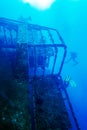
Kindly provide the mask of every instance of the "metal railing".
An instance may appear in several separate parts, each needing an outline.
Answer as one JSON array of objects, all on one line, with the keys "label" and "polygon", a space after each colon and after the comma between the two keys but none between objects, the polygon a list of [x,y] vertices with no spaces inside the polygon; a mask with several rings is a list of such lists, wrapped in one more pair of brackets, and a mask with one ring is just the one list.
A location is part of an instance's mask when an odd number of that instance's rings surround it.
[{"label": "metal railing", "polygon": [[[13,48],[13,49],[22,44],[27,44],[28,49],[29,53],[29,65],[30,75],[34,76],[37,75],[38,77],[38,74],[37,74],[39,70],[38,70],[39,68],[41,72],[40,77],[41,75],[44,76],[48,74],[44,72],[50,71],[48,75],[52,75],[55,74],[60,75],[62,70],[63,66],[67,51],[66,49],[67,49],[63,39],[62,38],[59,32],[55,29],[38,25],[36,25],[25,22],[13,20],[8,19],[4,18],[0,18],[0,47],[7,48]],[[58,62],[58,56],[59,58],[61,57],[61,60],[59,64]],[[62,50],[62,56],[60,56],[60,54],[59,50]],[[22,33],[20,30],[20,29],[23,31]],[[27,31],[26,29],[27,26]],[[26,31],[27,33],[24,32]]]}]

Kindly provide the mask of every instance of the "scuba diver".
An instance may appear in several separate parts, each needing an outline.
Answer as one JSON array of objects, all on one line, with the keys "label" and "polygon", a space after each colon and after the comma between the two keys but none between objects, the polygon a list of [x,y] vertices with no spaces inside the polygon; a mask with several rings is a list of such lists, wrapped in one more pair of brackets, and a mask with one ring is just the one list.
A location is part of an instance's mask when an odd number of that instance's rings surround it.
[{"label": "scuba diver", "polygon": [[76,65],[78,64],[77,57],[78,56],[76,52],[70,52],[70,58],[66,61],[64,62],[66,63],[70,63],[68,62],[73,61],[75,66]]}]

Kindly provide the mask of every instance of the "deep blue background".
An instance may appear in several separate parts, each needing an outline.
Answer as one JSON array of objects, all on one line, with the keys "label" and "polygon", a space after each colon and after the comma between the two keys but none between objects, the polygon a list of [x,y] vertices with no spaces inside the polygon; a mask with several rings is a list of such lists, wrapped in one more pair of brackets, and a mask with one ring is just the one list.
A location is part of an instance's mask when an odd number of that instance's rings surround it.
[{"label": "deep blue background", "polygon": [[69,74],[76,83],[77,85],[77,87],[68,87],[67,90],[69,94],[74,110],[81,128],[81,130],[87,130],[87,87],[86,83],[87,79],[87,0],[56,0],[56,1],[49,10],[41,11],[35,9],[31,7],[27,4],[22,3],[21,0],[0,0],[0,17],[5,17],[14,19],[18,19],[21,15],[26,18],[26,17],[31,16],[32,18],[32,23],[53,27],[59,30],[61,34],[64,39],[66,44],[68,47],[68,55],[70,51],[74,51],[78,54],[78,58],[77,58],[79,63],[77,66],[73,66],[73,62],[69,62],[69,63],[64,65],[64,68],[62,73],[63,77],[67,76]]}]

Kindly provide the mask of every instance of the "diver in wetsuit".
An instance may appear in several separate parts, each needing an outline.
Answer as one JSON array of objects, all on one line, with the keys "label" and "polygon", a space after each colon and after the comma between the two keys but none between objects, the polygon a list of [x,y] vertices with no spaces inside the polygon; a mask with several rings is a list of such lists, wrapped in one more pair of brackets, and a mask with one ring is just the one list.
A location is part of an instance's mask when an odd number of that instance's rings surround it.
[{"label": "diver in wetsuit", "polygon": [[64,63],[70,63],[68,62],[72,61],[76,64],[73,65],[77,65],[78,64],[77,57],[77,53],[75,52],[70,52],[70,58]]}]

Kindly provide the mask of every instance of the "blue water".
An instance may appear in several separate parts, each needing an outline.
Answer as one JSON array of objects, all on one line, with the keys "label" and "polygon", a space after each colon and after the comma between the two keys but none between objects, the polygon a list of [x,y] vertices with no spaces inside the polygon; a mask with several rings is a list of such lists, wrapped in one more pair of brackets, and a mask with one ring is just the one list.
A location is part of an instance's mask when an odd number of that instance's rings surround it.
[{"label": "blue water", "polygon": [[70,85],[67,89],[72,104],[80,126],[81,130],[87,130],[87,122],[86,124],[87,116],[87,89],[86,85],[87,79],[87,63],[86,59],[87,51],[87,43],[86,45],[87,39],[87,15],[87,1],[85,0],[76,0],[78,1],[72,0],[56,0],[56,2],[48,9],[43,11],[37,10],[27,4],[22,3],[21,0],[2,0],[4,1],[0,1],[0,17],[4,17],[13,19],[17,19],[21,16],[22,16],[26,18],[30,16],[31,16],[32,20],[32,23],[51,27],[55,28],[59,30],[68,48],[68,52],[67,59],[69,58],[71,50],[72,51],[77,53],[77,57],[78,63],[75,67],[73,64],[73,62],[72,60],[66,64],[64,66],[62,74],[64,78],[65,77],[68,75],[70,75],[75,82],[77,86],[75,87],[71,87]]}]

